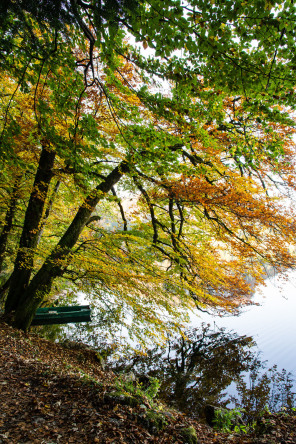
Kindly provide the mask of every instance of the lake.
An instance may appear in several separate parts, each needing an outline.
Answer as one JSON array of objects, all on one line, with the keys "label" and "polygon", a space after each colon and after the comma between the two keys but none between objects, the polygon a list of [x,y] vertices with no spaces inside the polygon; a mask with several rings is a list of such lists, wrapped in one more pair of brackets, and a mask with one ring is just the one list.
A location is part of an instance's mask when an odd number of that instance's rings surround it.
[{"label": "lake", "polygon": [[286,281],[274,276],[266,281],[266,286],[262,286],[255,294],[253,298],[253,302],[258,302],[260,306],[253,305],[245,308],[239,316],[230,316],[221,318],[212,316],[205,314],[191,316],[192,325],[197,326],[200,324],[201,320],[214,326],[223,327],[234,331],[240,335],[245,335],[252,336],[262,354],[262,358],[268,360],[271,365],[275,364],[280,368],[284,368],[288,371],[296,374],[296,347],[295,343],[296,337],[296,272],[290,272]]},{"label": "lake", "polygon": [[[273,277],[266,280],[266,285],[259,288],[254,295],[253,302],[261,304],[245,307],[240,314],[221,317],[199,312],[191,314],[186,339],[177,336],[171,337],[165,347],[154,345],[148,352],[147,356],[138,356],[130,353],[123,358],[109,363],[115,371],[126,372],[132,371],[139,376],[147,375],[161,380],[160,395],[163,400],[188,414],[202,418],[204,406],[210,404],[244,408],[246,419],[250,421],[266,406],[271,410],[276,411],[283,407],[295,407],[295,383],[293,375],[296,375],[295,341],[296,335],[296,272],[291,272],[286,280]],[[60,339],[66,336],[70,339],[88,342],[95,347],[99,345],[101,332],[95,327],[96,323],[94,318],[93,325],[58,326]]]}]

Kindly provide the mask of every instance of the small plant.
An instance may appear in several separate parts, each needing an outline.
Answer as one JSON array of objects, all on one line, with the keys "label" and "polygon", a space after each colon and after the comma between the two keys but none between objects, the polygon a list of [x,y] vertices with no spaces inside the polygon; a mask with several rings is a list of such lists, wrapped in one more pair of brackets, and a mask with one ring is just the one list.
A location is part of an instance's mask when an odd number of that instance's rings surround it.
[{"label": "small plant", "polygon": [[[150,382],[148,387],[144,390],[144,392],[148,398],[152,400],[153,399],[155,398],[158,392],[160,387],[160,383],[158,379],[156,378],[151,377],[149,382]],[[141,384],[140,386],[142,387]]]},{"label": "small plant", "polygon": [[150,382],[148,387],[144,388],[142,384],[137,381],[127,379],[119,378],[116,382],[117,389],[120,393],[142,399],[142,398],[146,398],[150,404],[153,404],[153,400],[157,394],[158,390],[159,390],[160,384],[157,378],[150,378]]},{"label": "small plant", "polygon": [[249,433],[251,426],[243,424],[242,419],[242,411],[239,409],[228,410],[224,409],[217,409],[215,412],[215,417],[213,421],[214,423],[214,428],[221,430],[226,433],[234,431],[236,433]]}]

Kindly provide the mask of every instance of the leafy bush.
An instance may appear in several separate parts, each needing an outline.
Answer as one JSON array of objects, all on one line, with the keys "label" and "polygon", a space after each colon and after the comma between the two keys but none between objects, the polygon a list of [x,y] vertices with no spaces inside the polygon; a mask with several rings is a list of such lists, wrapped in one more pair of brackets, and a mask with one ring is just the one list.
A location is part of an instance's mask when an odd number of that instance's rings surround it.
[{"label": "leafy bush", "polygon": [[121,378],[117,379],[116,383],[116,387],[119,392],[126,395],[130,395],[142,399],[147,399],[150,404],[153,404],[153,400],[156,396],[158,392],[160,386],[160,382],[157,378],[153,378],[149,378],[149,383],[148,387],[145,387],[136,380],[129,379],[125,378]]},{"label": "leafy bush", "polygon": [[222,430],[224,432],[229,432],[233,431],[237,433],[248,433],[253,426],[247,425],[242,422],[242,410],[240,409],[226,410],[228,409],[215,409],[214,427],[216,429]]}]

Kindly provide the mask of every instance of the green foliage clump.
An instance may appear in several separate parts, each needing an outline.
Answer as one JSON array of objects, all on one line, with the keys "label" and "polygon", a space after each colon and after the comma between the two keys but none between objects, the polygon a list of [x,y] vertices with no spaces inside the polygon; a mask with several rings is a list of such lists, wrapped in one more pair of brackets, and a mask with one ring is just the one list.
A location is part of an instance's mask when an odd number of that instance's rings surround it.
[{"label": "green foliage clump", "polygon": [[224,432],[229,432],[233,431],[236,433],[248,433],[255,425],[245,425],[242,421],[242,410],[240,409],[226,410],[228,409],[216,409],[215,412],[215,417],[213,421],[214,423],[214,428],[218,430],[222,430]]},{"label": "green foliage clump", "polygon": [[144,415],[143,419],[143,423],[145,424],[149,431],[153,433],[157,433],[164,428],[167,424],[166,418],[165,417],[162,412],[157,411],[153,410],[148,410],[146,414]]},{"label": "green foliage clump", "polygon": [[159,389],[160,384],[157,378],[149,378],[150,382],[147,387],[132,378],[121,378],[116,381],[117,392],[115,395],[115,400],[117,396],[124,396],[124,400],[120,401],[132,407],[139,406],[141,407],[141,412],[138,419],[151,433],[157,433],[167,425],[167,421],[165,416],[161,410],[161,406],[154,401]]},{"label": "green foliage clump", "polygon": [[119,393],[122,394],[135,397],[140,401],[148,401],[149,405],[154,405],[154,399],[158,392],[160,385],[160,381],[156,378],[150,378],[150,383],[146,388],[141,384],[137,381],[130,379],[119,378],[116,382],[116,387]]},{"label": "green foliage clump", "polygon": [[185,442],[189,444],[196,444],[198,443],[197,439],[197,435],[195,429],[191,426],[181,430],[180,434],[181,434]]}]

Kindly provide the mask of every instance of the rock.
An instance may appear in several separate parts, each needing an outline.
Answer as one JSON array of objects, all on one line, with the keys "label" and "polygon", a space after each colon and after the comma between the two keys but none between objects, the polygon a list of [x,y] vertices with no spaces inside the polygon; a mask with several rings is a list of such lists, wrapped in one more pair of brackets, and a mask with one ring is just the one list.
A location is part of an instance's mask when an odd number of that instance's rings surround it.
[{"label": "rock", "polygon": [[181,431],[179,432],[183,439],[183,442],[187,444],[198,444],[198,442],[197,435],[195,429],[191,426],[179,430]]},{"label": "rock", "polygon": [[221,410],[219,409],[221,408],[208,404],[204,406],[204,412],[207,423],[212,427],[214,426],[215,413],[217,410]]},{"label": "rock", "polygon": [[105,361],[100,353],[86,344],[79,342],[71,341],[67,339],[61,344],[66,348],[74,350],[82,352],[81,353],[77,355],[78,359],[82,362],[84,362],[88,359],[94,359],[100,366],[104,371],[105,367]]},{"label": "rock", "polygon": [[138,375],[137,379],[140,385],[144,388],[148,388],[150,386],[151,382],[151,378],[148,376],[144,374],[139,374],[141,375]]},{"label": "rock", "polygon": [[70,339],[65,339],[62,343],[62,345],[66,348],[76,350],[91,350],[91,349],[88,345],[81,342],[77,342],[69,340]]},{"label": "rock", "polygon": [[106,402],[108,402],[116,404],[126,405],[132,407],[138,406],[139,405],[139,401],[134,397],[130,395],[121,394],[117,392],[110,392],[112,393],[105,394],[104,398]]},{"label": "rock", "polygon": [[175,420],[175,416],[170,412],[164,411],[163,414],[167,419],[171,420]]},{"label": "rock", "polygon": [[137,378],[136,378],[135,374],[131,371],[129,372],[121,375],[121,377],[122,379],[127,382],[135,382]]}]

